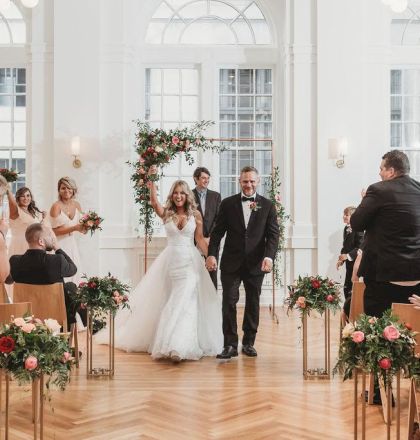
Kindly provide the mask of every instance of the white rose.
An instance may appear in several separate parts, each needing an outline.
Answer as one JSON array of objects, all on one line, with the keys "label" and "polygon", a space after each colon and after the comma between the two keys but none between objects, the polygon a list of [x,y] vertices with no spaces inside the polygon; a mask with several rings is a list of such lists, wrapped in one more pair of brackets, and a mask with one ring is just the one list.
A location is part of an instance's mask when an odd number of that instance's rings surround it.
[{"label": "white rose", "polygon": [[49,318],[44,320],[44,323],[48,329],[50,329],[54,335],[56,335],[60,333],[61,327],[57,320]]},{"label": "white rose", "polygon": [[158,146],[156,146],[155,149],[156,152],[159,153],[163,151],[162,147]]},{"label": "white rose", "polygon": [[343,329],[342,331],[342,335],[344,338],[348,337],[352,334],[354,333],[355,329],[352,323],[348,323]]}]

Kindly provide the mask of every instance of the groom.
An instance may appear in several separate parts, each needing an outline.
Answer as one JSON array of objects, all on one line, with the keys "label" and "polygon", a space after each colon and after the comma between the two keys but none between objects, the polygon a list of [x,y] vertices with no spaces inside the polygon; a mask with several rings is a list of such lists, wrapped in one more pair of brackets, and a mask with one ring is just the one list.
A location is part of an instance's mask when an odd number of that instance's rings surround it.
[{"label": "groom", "polygon": [[221,279],[223,290],[223,319],[224,349],[216,358],[227,359],[238,355],[238,343],[236,305],[239,299],[239,288],[242,280],[246,295],[245,309],[242,328],[244,332],[242,342],[242,352],[249,356],[257,356],[257,351],[253,347],[259,323],[259,299],[264,275],[272,270],[273,263],[278,245],[279,231],[275,209],[271,201],[257,194],[256,189],[260,181],[259,173],[254,167],[249,166],[242,168],[239,180],[241,193],[227,198],[222,201],[214,229],[211,234],[206,265],[209,271],[217,270],[217,261],[215,257],[221,240],[226,232],[226,238],[221,259]]}]

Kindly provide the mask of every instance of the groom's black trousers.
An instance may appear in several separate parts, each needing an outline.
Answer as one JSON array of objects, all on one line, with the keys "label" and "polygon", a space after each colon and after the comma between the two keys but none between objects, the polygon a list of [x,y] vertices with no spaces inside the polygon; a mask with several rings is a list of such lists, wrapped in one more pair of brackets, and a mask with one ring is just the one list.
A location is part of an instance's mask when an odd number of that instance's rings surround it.
[{"label": "groom's black trousers", "polygon": [[237,314],[236,305],[239,300],[239,288],[242,280],[246,292],[245,307],[242,329],[244,333],[242,341],[242,345],[253,345],[254,343],[259,323],[259,305],[261,290],[264,274],[260,274],[254,275],[249,273],[249,269],[243,266],[238,272],[232,273],[227,273],[221,270],[221,279],[223,291],[223,302],[222,306],[223,322],[224,346],[232,346],[237,348],[238,344],[237,321]]}]

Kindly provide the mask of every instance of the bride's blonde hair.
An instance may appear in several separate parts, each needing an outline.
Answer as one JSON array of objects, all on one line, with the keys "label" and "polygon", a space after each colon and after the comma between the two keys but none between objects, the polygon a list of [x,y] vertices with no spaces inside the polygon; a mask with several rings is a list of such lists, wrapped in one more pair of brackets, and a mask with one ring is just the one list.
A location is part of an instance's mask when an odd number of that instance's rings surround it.
[{"label": "bride's blonde hair", "polygon": [[173,184],[168,195],[164,208],[165,208],[164,221],[166,223],[171,220],[178,224],[178,218],[176,206],[173,200],[173,195],[177,187],[180,187],[181,191],[186,195],[186,201],[184,207],[186,213],[188,218],[193,215],[197,212],[197,207],[194,195],[187,183],[183,180],[176,180]]}]

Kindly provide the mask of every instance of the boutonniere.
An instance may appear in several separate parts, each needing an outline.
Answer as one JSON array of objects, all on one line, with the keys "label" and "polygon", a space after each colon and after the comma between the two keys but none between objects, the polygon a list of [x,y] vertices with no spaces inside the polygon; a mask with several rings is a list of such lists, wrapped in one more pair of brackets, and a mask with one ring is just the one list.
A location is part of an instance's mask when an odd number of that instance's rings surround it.
[{"label": "boutonniere", "polygon": [[259,210],[262,207],[255,201],[251,202],[250,201],[249,206],[250,210],[255,212]]}]

